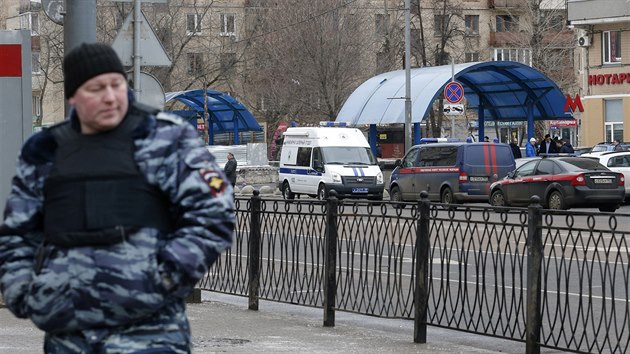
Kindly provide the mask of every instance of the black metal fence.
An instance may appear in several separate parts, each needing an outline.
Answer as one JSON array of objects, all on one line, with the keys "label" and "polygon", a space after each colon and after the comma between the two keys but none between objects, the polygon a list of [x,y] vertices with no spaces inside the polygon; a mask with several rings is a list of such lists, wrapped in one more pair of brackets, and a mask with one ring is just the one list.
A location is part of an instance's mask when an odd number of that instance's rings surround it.
[{"label": "black metal fence", "polygon": [[414,319],[415,323],[413,338],[417,343],[426,341],[426,324],[525,342],[527,352],[538,353],[540,346],[580,352],[626,353],[630,347],[630,290],[628,285],[630,248],[626,239],[630,233],[630,214],[545,210],[535,202],[528,208],[496,208],[487,206],[430,204],[425,198],[417,204],[340,201],[333,197],[324,202],[311,199],[288,202],[276,199],[262,199],[256,195],[249,199],[237,199],[237,227],[234,246],[220,259],[200,285],[202,289],[248,296],[251,309],[258,309],[258,299],[262,299],[323,308],[325,326],[334,326],[334,310],[340,310],[382,317]]}]

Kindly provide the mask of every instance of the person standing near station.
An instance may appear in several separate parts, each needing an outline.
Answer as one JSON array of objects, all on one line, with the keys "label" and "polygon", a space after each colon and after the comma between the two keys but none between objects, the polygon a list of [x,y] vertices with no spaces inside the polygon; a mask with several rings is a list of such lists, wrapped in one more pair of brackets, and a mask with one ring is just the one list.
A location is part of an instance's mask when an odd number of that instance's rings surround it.
[{"label": "person standing near station", "polygon": [[558,153],[558,148],[555,142],[551,140],[550,134],[546,134],[544,139],[541,143],[538,152],[539,156],[541,154],[547,154]]},{"label": "person standing near station", "polygon": [[224,171],[226,176],[228,180],[231,184],[233,186],[235,186],[236,182],[237,172],[237,162],[233,154],[231,152],[227,154],[227,161],[224,167]]},{"label": "person standing near station", "polygon": [[84,43],[69,52],[63,60],[65,96],[72,107],[68,120],[33,135],[22,147],[0,230],[0,285],[5,304],[18,318],[29,318],[45,332],[44,349],[45,353],[189,353],[191,349],[191,332],[185,309],[185,299],[223,251],[231,245],[235,219],[231,188],[213,157],[203,146],[192,126],[176,116],[163,113],[135,102],[128,88],[124,67],[114,50],[106,44]]},{"label": "person standing near station", "polygon": [[533,157],[537,156],[536,141],[537,143],[536,138],[532,137],[532,139],[531,137],[526,145],[526,157]]},{"label": "person standing near station", "polygon": [[515,137],[509,144],[510,146],[515,159],[523,157],[519,146],[518,145],[518,141]]},{"label": "person standing near station", "polygon": [[566,138],[558,140],[561,142],[561,146],[559,150],[560,154],[561,153],[573,154],[575,152],[574,149],[570,143],[569,139],[567,138]]}]

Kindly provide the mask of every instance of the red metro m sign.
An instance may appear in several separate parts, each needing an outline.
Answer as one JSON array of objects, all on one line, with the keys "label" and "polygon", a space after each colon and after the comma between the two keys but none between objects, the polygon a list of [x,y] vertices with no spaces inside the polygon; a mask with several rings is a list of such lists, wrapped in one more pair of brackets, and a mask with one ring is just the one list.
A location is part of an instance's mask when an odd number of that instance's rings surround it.
[{"label": "red metro m sign", "polygon": [[571,112],[575,113],[576,111],[583,112],[584,112],[584,108],[581,101],[579,94],[575,94],[575,99],[572,99],[570,95],[567,94],[565,103],[564,108],[564,112],[569,112],[569,107],[571,110]]}]

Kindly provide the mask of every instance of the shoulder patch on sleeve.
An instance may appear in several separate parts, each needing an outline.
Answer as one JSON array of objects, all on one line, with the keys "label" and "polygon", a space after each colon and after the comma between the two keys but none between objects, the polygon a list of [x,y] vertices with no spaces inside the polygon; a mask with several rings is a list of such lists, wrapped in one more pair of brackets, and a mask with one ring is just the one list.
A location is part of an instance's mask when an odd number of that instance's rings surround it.
[{"label": "shoulder patch on sleeve", "polygon": [[183,119],[177,115],[163,112],[159,112],[156,116],[156,118],[160,121],[164,121],[169,122],[173,124],[180,124],[184,123]]}]

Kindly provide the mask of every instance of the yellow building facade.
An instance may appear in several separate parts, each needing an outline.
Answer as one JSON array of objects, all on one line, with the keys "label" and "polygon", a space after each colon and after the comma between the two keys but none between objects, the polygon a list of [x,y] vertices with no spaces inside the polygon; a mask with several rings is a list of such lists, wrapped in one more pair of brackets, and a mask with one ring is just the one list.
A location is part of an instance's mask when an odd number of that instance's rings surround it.
[{"label": "yellow building facade", "polygon": [[567,6],[569,23],[577,32],[577,44],[580,49],[577,62],[580,84],[580,95],[584,110],[580,118],[581,123],[580,130],[582,146],[591,146],[601,142],[612,142],[613,140],[630,141],[630,9],[627,1],[590,0],[573,1],[569,0]]}]

